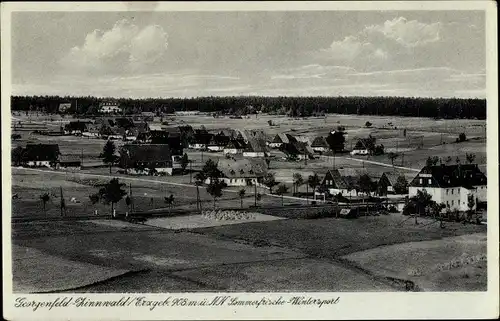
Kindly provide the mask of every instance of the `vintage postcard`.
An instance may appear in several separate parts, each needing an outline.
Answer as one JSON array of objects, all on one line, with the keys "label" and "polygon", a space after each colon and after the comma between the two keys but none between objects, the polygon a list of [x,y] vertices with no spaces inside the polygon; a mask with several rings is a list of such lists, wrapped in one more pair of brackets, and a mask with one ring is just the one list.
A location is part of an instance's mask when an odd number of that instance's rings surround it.
[{"label": "vintage postcard", "polygon": [[452,319],[495,318],[499,316],[497,16],[494,1],[373,2],[282,2],[128,2],[2,3],[2,145],[3,293],[4,318],[11,320],[326,319]]}]

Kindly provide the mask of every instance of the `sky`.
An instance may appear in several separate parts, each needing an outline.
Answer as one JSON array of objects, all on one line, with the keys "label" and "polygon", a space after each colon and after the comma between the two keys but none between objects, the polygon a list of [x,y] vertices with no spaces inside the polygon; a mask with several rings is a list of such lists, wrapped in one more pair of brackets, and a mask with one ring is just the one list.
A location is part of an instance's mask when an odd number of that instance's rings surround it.
[{"label": "sky", "polygon": [[11,46],[13,95],[92,95],[102,97],[130,97],[134,98],[256,95],[273,96],[390,96],[484,98],[486,93],[485,11],[362,11],[158,12],[13,12]]}]

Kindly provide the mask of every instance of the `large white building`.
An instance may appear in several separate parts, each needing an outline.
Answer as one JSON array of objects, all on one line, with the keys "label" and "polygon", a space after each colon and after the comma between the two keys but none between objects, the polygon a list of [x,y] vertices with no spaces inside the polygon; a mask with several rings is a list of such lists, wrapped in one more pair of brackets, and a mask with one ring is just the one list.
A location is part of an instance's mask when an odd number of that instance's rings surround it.
[{"label": "large white building", "polygon": [[123,108],[119,107],[119,104],[114,102],[104,102],[100,104],[99,112],[101,113],[105,113],[109,114],[114,113],[121,113]]},{"label": "large white building", "polygon": [[469,209],[468,204],[469,195],[473,195],[475,202],[474,210],[479,202],[487,202],[487,177],[481,172],[476,164],[467,164],[449,165],[427,166],[422,169],[409,185],[409,197],[415,196],[419,190],[425,191],[432,196],[432,200],[438,203],[442,203],[452,210],[465,211]]}]

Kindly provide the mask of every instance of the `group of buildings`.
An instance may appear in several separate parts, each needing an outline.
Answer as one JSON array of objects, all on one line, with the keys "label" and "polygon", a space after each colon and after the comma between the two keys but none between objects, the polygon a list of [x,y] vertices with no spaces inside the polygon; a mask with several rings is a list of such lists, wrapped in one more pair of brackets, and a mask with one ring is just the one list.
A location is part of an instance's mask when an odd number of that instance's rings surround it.
[{"label": "group of buildings", "polygon": [[[312,141],[286,133],[279,133],[269,137],[262,130],[244,130],[222,129],[208,132],[205,128],[194,129],[190,126],[164,127],[157,128],[143,119],[138,120],[122,117],[102,117],[93,122],[71,122],[65,126],[64,130],[66,134],[122,140],[126,143],[120,147],[117,165],[125,172],[131,174],[174,174],[175,170],[182,167],[181,160],[186,148],[208,152],[221,153],[227,156],[218,158],[218,166],[223,174],[222,178],[228,186],[261,185],[268,171],[268,161],[272,149],[282,151],[287,159],[309,159],[330,150],[328,143],[324,137],[315,137]],[[329,169],[321,175],[319,185],[323,188],[314,190],[316,195],[347,200],[376,195],[400,194],[402,199],[416,195],[419,190],[428,192],[436,202],[444,204],[451,209],[466,210],[468,206],[468,199],[472,194],[477,203],[486,202],[486,177],[475,164],[444,165],[425,166],[409,183],[404,175],[392,171],[383,173],[381,177],[370,177],[365,168],[337,168]],[[57,144],[28,144],[22,151],[18,151],[14,164],[28,167],[77,168],[82,166],[82,161],[76,157],[61,154]],[[366,186],[367,180],[372,186]]]}]

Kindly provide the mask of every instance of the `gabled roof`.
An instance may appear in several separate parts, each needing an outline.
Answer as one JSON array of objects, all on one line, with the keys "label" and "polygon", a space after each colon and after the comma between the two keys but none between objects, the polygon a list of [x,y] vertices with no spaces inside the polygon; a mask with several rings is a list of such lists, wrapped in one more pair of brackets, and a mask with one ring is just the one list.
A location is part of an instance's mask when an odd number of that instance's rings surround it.
[{"label": "gabled roof", "polygon": [[260,177],[264,176],[267,172],[267,166],[264,160],[260,159],[246,159],[246,158],[237,160],[229,158],[231,159],[220,158],[217,164],[218,169],[223,173],[224,177],[229,178],[251,178]]},{"label": "gabled roof", "polygon": [[443,165],[431,166],[425,166],[413,180],[410,184],[410,186],[420,186],[419,179],[421,174],[430,174],[433,179],[432,184],[437,184],[437,186],[442,188],[457,187],[464,187],[468,188],[474,186],[483,185],[487,185],[487,177],[479,169],[478,164],[467,164],[447,165],[441,164]]},{"label": "gabled roof", "polygon": [[404,174],[392,171],[390,172],[385,172],[381,175],[386,177],[391,185],[392,186],[394,186],[396,183],[399,177],[403,176],[406,180],[406,178]]},{"label": "gabled roof", "polygon": [[236,137],[237,135],[236,131],[233,129],[228,128],[224,128],[220,130],[219,130],[217,134],[222,135],[229,137]]},{"label": "gabled roof", "polygon": [[246,152],[268,152],[268,148],[267,148],[265,140],[262,139],[252,138],[250,140],[249,138],[247,145],[245,149]]},{"label": "gabled roof", "polygon": [[287,144],[291,142],[290,141],[287,135],[283,133],[277,133],[272,142],[273,143],[283,143]]},{"label": "gabled roof", "polygon": [[231,139],[227,144],[225,147],[227,149],[244,149],[246,145],[243,140],[237,139]]},{"label": "gabled roof", "polygon": [[172,162],[170,146],[166,144],[125,144],[123,148],[124,155],[128,155],[127,156],[128,161],[132,163],[137,162],[143,162],[147,163],[152,162]]},{"label": "gabled roof", "polygon": [[209,133],[206,131],[200,130],[196,130],[194,135],[193,138],[194,143],[203,144],[209,144],[211,140],[213,135]]},{"label": "gabled roof", "polygon": [[[341,169],[335,169],[327,171],[327,175],[329,174],[335,182],[336,186],[340,189],[354,189],[359,185],[359,181],[360,177],[364,175],[368,175],[367,169],[349,168],[345,168]],[[323,179],[323,183],[325,182],[326,176]]]},{"label": "gabled roof", "polygon": [[296,141],[297,142],[283,144],[280,149],[285,153],[287,154],[304,155],[312,156],[314,155],[314,151],[312,149],[308,144],[304,142]]},{"label": "gabled roof", "polygon": [[314,139],[312,143],[311,142],[311,147],[329,147],[329,146],[326,140],[323,136],[319,136],[315,138]]},{"label": "gabled roof", "polygon": [[60,154],[59,147],[57,144],[27,144],[23,151],[23,159],[27,161],[34,161],[32,160],[41,161],[53,161],[57,160]]},{"label": "gabled roof", "polygon": [[214,146],[225,146],[229,142],[230,138],[224,135],[213,135],[209,143],[209,145]]},{"label": "gabled roof", "polygon": [[244,130],[246,136],[248,140],[252,139],[252,138],[266,141],[267,139],[267,137],[263,130]]}]

